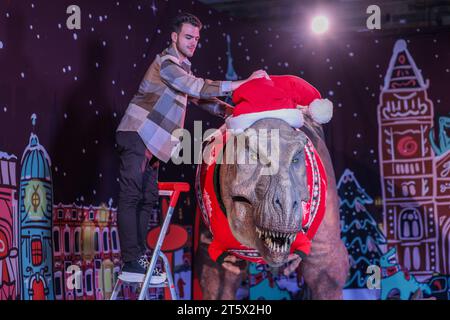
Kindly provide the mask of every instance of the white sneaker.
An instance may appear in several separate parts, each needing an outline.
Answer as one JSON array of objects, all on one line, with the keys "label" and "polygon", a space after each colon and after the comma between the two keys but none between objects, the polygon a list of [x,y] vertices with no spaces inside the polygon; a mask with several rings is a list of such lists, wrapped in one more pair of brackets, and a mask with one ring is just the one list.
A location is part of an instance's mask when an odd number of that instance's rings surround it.
[{"label": "white sneaker", "polygon": [[161,270],[157,268],[155,268],[153,272],[153,274],[151,278],[150,283],[154,285],[161,284],[165,282],[167,278],[167,274],[165,272],[161,272]]}]

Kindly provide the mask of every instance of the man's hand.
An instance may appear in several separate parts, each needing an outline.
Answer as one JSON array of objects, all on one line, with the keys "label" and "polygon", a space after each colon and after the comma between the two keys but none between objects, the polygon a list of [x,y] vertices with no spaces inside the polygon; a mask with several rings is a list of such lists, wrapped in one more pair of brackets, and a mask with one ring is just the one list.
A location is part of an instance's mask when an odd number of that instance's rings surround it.
[{"label": "man's hand", "polygon": [[283,272],[285,276],[289,276],[292,272],[294,272],[299,265],[302,260],[302,259],[299,255],[295,254],[290,254],[287,261],[288,265],[283,271]]},{"label": "man's hand", "polygon": [[266,71],[261,69],[252,73],[248,79],[249,80],[251,80],[259,78],[265,78],[270,80],[270,78]]},{"label": "man's hand", "polygon": [[224,101],[217,99],[219,104],[223,105],[224,106],[225,114],[225,118],[233,114],[234,110],[234,108],[233,106],[229,104]]},{"label": "man's hand", "polygon": [[231,84],[231,91],[233,91],[240,87],[243,84],[251,80],[261,78],[265,78],[269,80],[270,80],[270,78],[266,71],[261,69],[252,73],[248,78],[244,80],[234,81]]}]

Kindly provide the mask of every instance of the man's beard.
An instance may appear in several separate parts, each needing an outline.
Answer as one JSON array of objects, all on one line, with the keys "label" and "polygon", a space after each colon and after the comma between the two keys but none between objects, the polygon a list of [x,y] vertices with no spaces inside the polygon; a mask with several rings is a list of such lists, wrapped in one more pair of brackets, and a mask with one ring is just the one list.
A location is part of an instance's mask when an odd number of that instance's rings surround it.
[{"label": "man's beard", "polygon": [[177,42],[176,46],[178,51],[182,53],[185,56],[189,58],[191,58],[193,56],[193,52],[192,52],[187,49],[185,50],[181,48],[178,44]]}]

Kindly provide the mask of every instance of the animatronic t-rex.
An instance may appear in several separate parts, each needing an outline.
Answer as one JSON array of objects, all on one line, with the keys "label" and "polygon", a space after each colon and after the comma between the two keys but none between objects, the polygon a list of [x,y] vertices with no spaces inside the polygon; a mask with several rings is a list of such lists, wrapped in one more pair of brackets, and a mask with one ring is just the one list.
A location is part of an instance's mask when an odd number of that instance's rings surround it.
[{"label": "animatronic t-rex", "polygon": [[[270,79],[255,79],[241,86],[232,96],[236,106],[232,117],[227,119],[226,125],[209,138],[203,154],[207,162],[199,166],[197,172],[196,191],[200,209],[205,225],[195,246],[196,254],[194,268],[195,276],[200,279],[194,285],[200,284],[203,299],[234,299],[243,276],[237,268],[244,269],[241,259],[279,266],[296,256],[301,262],[302,273],[314,299],[342,299],[342,291],[348,272],[348,255],[340,236],[339,212],[335,178],[332,162],[325,143],[321,124],[331,120],[332,106],[330,101],[321,99],[318,91],[303,79],[293,76],[271,76]],[[254,145],[255,137],[266,142],[271,155]],[[240,136],[243,148],[237,147]],[[230,149],[237,150],[227,154]],[[252,162],[244,159],[257,160]]]}]

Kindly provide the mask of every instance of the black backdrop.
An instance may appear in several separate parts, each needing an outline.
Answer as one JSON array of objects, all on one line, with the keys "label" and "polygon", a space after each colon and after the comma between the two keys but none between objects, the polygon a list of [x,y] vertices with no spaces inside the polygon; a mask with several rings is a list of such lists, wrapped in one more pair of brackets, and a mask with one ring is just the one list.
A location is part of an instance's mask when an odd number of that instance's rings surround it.
[{"label": "black backdrop", "polygon": [[[378,157],[378,135],[377,108],[381,88],[395,41],[401,38],[407,40],[408,48],[425,79],[430,79],[429,96],[434,103],[436,125],[438,116],[448,115],[450,102],[447,92],[450,81],[450,30],[410,30],[395,34],[382,31],[354,34],[334,34],[321,38],[313,37],[307,33],[304,25],[299,24],[298,39],[294,40],[286,33],[274,31],[270,21],[262,25],[243,25],[194,1],[86,1],[22,1],[1,1],[0,7],[0,151],[15,155],[20,158],[33,130],[51,156],[54,187],[54,202],[94,204],[116,199],[118,186],[118,165],[114,147],[114,132],[143,75],[156,54],[169,44],[169,19],[182,9],[198,15],[206,27],[201,32],[201,44],[192,60],[195,75],[215,79],[224,79],[228,65],[226,34],[230,35],[234,69],[240,78],[246,77],[254,70],[264,68],[271,74],[294,74],[302,77],[317,87],[323,96],[332,100],[335,106],[334,117],[330,124],[325,125],[326,139],[334,162],[337,179],[347,167],[352,170],[360,183],[373,198],[380,199],[381,193]],[[161,166],[160,179],[164,181],[178,180],[193,183],[195,167],[189,165],[179,166],[169,164]],[[221,126],[220,120],[190,106],[185,127],[192,130],[194,120],[203,120],[203,128]],[[75,3],[81,8],[82,20],[81,30],[68,30],[65,26],[67,17],[66,8]],[[185,214],[181,222],[191,224],[195,202],[191,191],[190,201],[183,200]],[[382,222],[382,206],[373,203],[371,210],[378,222]],[[37,120],[34,129],[30,118],[35,113]]]}]

